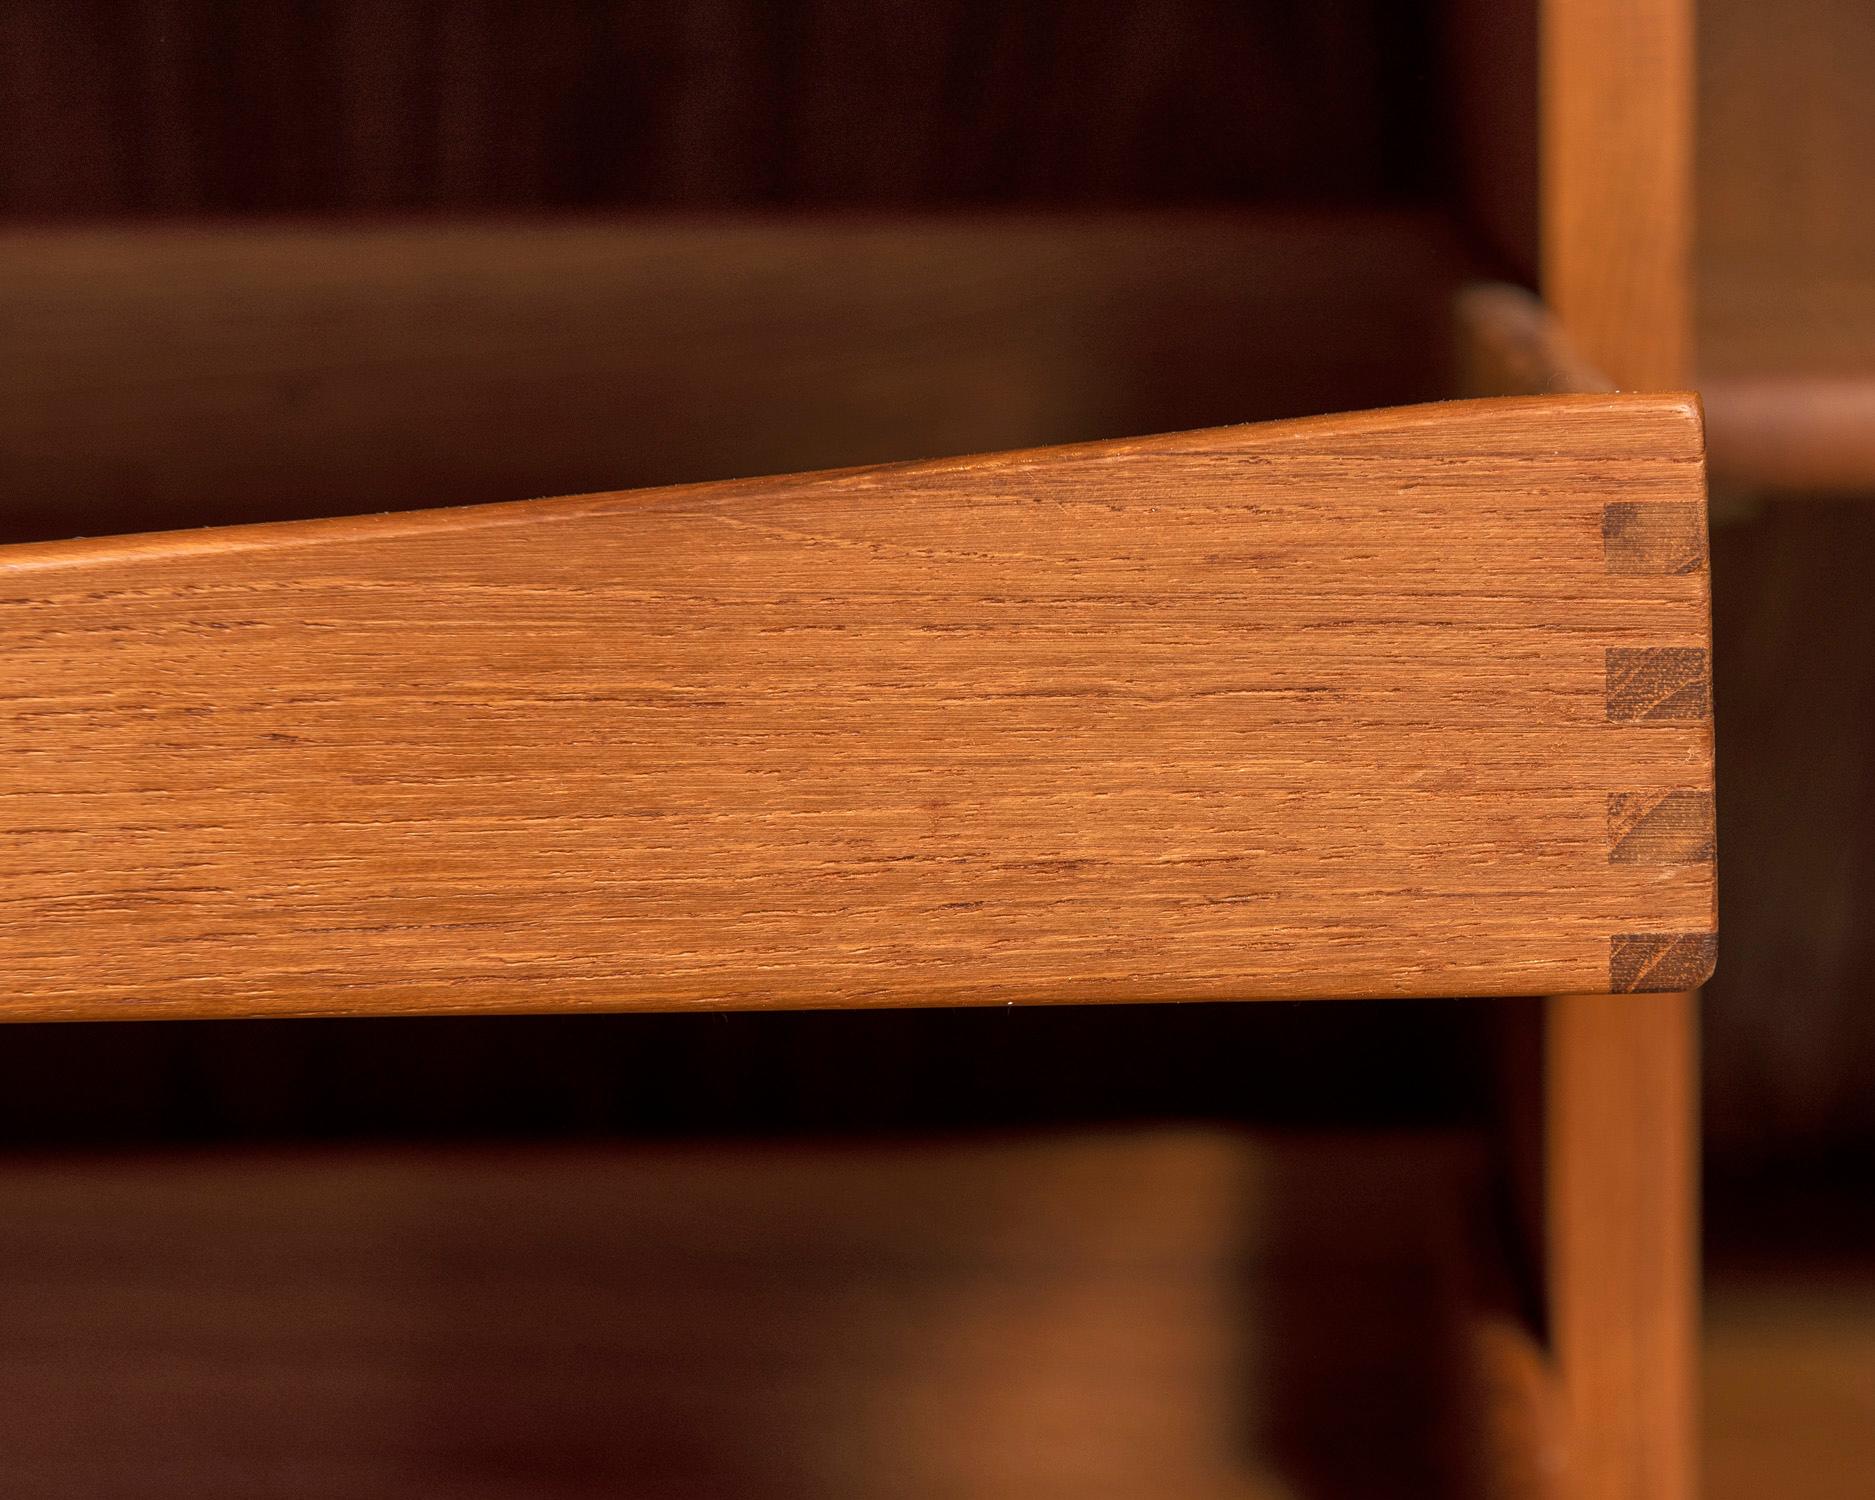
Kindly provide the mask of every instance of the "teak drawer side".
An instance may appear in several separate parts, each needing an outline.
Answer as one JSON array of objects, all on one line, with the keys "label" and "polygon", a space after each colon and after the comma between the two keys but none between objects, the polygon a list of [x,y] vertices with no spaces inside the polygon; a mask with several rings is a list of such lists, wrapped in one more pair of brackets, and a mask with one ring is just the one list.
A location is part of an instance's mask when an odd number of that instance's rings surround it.
[{"label": "teak drawer side", "polygon": [[58,1017],[1151,1000],[1679,989],[1703,979],[1713,954],[1712,740],[1701,422],[1691,398],[1610,395],[1459,403],[956,460],[458,510],[28,546],[1,551],[0,1015]]}]

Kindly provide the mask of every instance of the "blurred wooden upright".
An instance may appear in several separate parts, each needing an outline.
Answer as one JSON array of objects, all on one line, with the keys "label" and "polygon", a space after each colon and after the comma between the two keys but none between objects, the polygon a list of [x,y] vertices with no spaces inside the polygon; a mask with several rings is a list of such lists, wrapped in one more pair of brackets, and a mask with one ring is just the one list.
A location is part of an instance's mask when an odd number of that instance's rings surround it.
[{"label": "blurred wooden upright", "polygon": [[[1689,1500],[1697,1491],[1698,1210],[1697,997],[1683,992],[1637,1006],[1608,995],[1561,994],[1547,1000],[1541,1042],[1542,1092],[1521,1106],[1542,1115],[1528,1135],[1540,1145],[1523,1170],[1539,1178],[1540,1240],[1550,1351],[1559,1384],[1564,1449],[1562,1493],[1580,1500]],[[1459,306],[1466,365],[1475,390],[1646,389],[1691,383],[1696,367],[1694,251],[1695,0],[1544,0],[1536,100],[1542,150],[1538,201],[1540,306],[1532,299],[1472,295]]]}]

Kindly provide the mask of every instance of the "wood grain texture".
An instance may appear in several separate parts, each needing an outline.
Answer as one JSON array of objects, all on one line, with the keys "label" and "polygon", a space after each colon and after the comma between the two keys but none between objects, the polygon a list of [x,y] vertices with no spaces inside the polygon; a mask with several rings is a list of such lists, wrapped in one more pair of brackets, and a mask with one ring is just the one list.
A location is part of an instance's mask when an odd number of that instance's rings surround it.
[{"label": "wood grain texture", "polygon": [[1568,1500],[1689,1500],[1696,1490],[1697,1273],[1697,1130],[1696,996],[1584,995],[1551,998],[1546,1007],[1544,1118],[1546,1249],[1550,1335],[1565,1410]]},{"label": "wood grain texture", "polygon": [[1710,657],[1707,648],[1671,646],[1667,647],[1611,647],[1605,652],[1607,715],[1612,722],[1643,724],[1706,722],[1711,716]]},{"label": "wood grain texture", "polygon": [[1608,804],[1610,860],[1619,863],[1688,863],[1709,862],[1715,858],[1715,812],[1712,794],[1705,792],[1676,791],[1662,794],[1611,793]]},{"label": "wood grain texture", "polygon": [[1704,654],[1708,625],[1704,574],[1609,572],[1602,514],[1613,498],[1701,503],[1699,413],[1683,398],[1585,397],[1438,406],[910,466],[455,511],[21,547],[0,559],[0,645],[9,660],[0,833],[6,1015],[70,1016],[1040,1001],[1541,992],[1563,980],[1606,988],[1615,933],[1712,931],[1712,867],[1610,862],[1606,797],[1710,789],[1712,729],[1675,688],[1624,719],[1610,711],[1608,652]]},{"label": "wood grain texture", "polygon": [[1615,993],[1659,992],[1703,983],[1712,974],[1716,961],[1716,936],[1710,933],[1648,932],[1617,934],[1610,942],[1610,989]]},{"label": "wood grain texture", "polygon": [[1603,508],[1604,553],[1609,571],[1625,573],[1698,572],[1708,566],[1707,520],[1701,507],[1685,504],[1618,501]]},{"label": "wood grain texture", "polygon": [[1463,262],[1449,224],[1414,212],[1168,212],[644,217],[534,223],[505,221],[13,228],[0,233],[0,542],[488,502],[931,457],[1424,401],[1447,394],[1441,324]]},{"label": "wood grain texture", "polygon": [[1540,166],[1541,290],[1571,342],[1592,368],[1602,371],[1623,389],[1673,389],[1689,383],[1693,367],[1692,227],[1693,223],[1694,33],[1692,0],[1544,0],[1540,34]]}]

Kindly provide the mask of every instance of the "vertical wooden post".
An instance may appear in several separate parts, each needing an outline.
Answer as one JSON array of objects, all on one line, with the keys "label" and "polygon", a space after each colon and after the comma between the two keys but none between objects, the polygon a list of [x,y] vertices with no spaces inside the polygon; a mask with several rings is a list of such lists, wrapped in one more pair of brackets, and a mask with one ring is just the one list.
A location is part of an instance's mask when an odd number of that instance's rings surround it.
[{"label": "vertical wooden post", "polygon": [[1551,1340],[1563,1408],[1566,1490],[1569,1500],[1690,1500],[1696,1490],[1695,1394],[1697,1377],[1697,1144],[1696,995],[1553,997],[1546,1002],[1544,1104],[1546,1271]]},{"label": "vertical wooden post", "polygon": [[1539,79],[1541,291],[1577,352],[1625,390],[1684,389],[1693,370],[1693,298],[1694,0],[1542,0]]},{"label": "vertical wooden post", "polygon": [[[1696,996],[1559,996],[1545,1002],[1544,1247],[1551,1340],[1561,1387],[1569,1500],[1690,1500],[1697,1488],[1696,1405],[1698,1326]],[[1542,293],[1570,346],[1623,390],[1683,388],[1694,378],[1693,296],[1695,0],[1540,0],[1540,229]]]}]

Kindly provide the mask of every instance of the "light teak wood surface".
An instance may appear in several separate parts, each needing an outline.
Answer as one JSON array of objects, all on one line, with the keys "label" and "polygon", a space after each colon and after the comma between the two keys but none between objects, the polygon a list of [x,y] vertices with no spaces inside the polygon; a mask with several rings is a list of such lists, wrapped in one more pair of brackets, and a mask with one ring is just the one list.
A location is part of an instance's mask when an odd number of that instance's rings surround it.
[{"label": "light teak wood surface", "polygon": [[1545,1010],[1545,1200],[1550,1337],[1565,1420],[1566,1500],[1691,1500],[1697,1490],[1698,1225],[1697,1192],[1697,996],[1683,993],[1651,996],[1583,995],[1552,997]]},{"label": "light teak wood surface", "polygon": [[1681,833],[1712,787],[1705,567],[1672,542],[1703,506],[1700,418],[1686,398],[1589,397],[1445,405],[924,464],[462,510],[20,547],[0,556],[0,646],[9,664],[0,809],[0,1010],[17,1017],[1409,995],[1686,986],[1712,963],[1711,845]]},{"label": "light teak wood surface", "polygon": [[1543,0],[1540,18],[1540,230],[1542,291],[1580,355],[1624,389],[1669,390],[1691,381],[1694,357],[1692,272],[1694,100],[1694,0]]},{"label": "light teak wood surface", "polygon": [[[1690,1500],[1696,1491],[1697,1145],[1697,996],[1685,992],[1706,976],[1671,940],[1634,942],[1618,955],[1608,989],[1626,989],[1637,970],[1678,971],[1680,992],[1645,999],[1597,993],[1551,995],[1542,1011],[1541,1090],[1523,1089],[1517,1110],[1528,1144],[1520,1196],[1537,1211],[1547,1326],[1560,1422],[1555,1492],[1566,1500]],[[1461,311],[1468,378],[1479,393],[1670,386],[1689,380],[1693,363],[1693,8],[1691,0],[1546,0],[1541,9],[1541,231],[1545,309],[1502,289],[1471,293]],[[1613,859],[1713,853],[1713,799],[1610,800]],[[1691,509],[1613,506],[1607,530],[1635,559],[1700,574],[1707,567],[1705,516]]]}]

